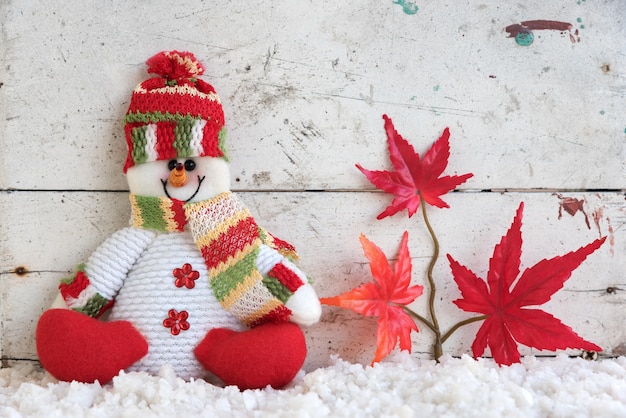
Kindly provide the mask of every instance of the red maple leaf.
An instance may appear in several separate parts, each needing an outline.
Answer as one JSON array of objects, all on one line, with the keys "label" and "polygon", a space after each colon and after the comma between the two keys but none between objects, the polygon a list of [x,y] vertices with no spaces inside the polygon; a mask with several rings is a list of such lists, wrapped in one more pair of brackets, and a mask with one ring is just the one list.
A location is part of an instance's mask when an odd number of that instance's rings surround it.
[{"label": "red maple leaf", "polygon": [[575,251],[549,259],[543,259],[533,266],[524,270],[520,275],[520,265],[522,238],[521,232],[523,203],[519,207],[510,229],[495,247],[489,266],[486,282],[448,255],[453,276],[463,296],[453,302],[464,311],[480,313],[486,316],[472,345],[472,350],[475,357],[481,357],[488,345],[495,361],[500,365],[509,365],[520,361],[520,354],[517,347],[517,343],[538,349],[553,351],[566,348],[601,351],[600,347],[583,339],[570,328],[559,320],[543,310],[526,308],[543,304],[550,300],[551,296],[563,287],[564,283],[584,260],[604,243],[606,237],[597,240]]},{"label": "red maple leaf", "polygon": [[450,154],[449,137],[449,129],[446,128],[441,136],[424,155],[422,161],[411,144],[404,139],[395,129],[391,120],[387,115],[383,115],[388,141],[388,146],[391,162],[396,171],[372,171],[365,169],[358,164],[356,166],[376,187],[395,196],[392,202],[376,219],[381,219],[387,216],[391,216],[407,208],[410,217],[418,210],[421,199],[430,204],[440,208],[449,207],[439,196],[452,190],[474,175],[470,173],[459,176],[446,176],[440,177],[447,166]]},{"label": "red maple leaf", "polygon": [[361,234],[360,239],[364,252],[370,263],[371,272],[375,282],[367,283],[335,297],[321,298],[323,304],[347,308],[366,316],[378,316],[377,339],[377,349],[372,364],[381,360],[392,351],[399,341],[400,349],[411,351],[411,341],[410,336],[411,330],[419,331],[416,324],[404,310],[402,306],[409,304],[422,294],[424,288],[418,285],[410,286],[412,266],[408,246],[408,234],[406,231],[402,238],[398,258],[393,270],[381,249]]}]

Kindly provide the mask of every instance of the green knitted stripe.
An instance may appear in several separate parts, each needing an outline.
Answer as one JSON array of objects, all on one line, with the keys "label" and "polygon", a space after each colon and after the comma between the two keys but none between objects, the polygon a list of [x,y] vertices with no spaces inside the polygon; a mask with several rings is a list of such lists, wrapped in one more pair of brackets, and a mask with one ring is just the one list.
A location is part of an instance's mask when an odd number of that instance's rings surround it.
[{"label": "green knitted stripe", "polygon": [[178,123],[182,121],[193,121],[202,119],[201,115],[193,116],[189,113],[185,115],[178,113],[174,114],[167,112],[163,113],[158,111],[154,112],[148,112],[142,113],[138,111],[128,113],[125,117],[125,123],[143,123],[145,124],[161,122],[174,122]]},{"label": "green knitted stripe", "polygon": [[229,158],[227,154],[226,146],[227,132],[226,127],[222,127],[218,133],[218,149],[222,151],[224,160],[227,162],[229,161]]},{"label": "green knitted stripe", "polygon": [[131,156],[135,164],[140,164],[146,162],[148,158],[148,154],[146,152],[146,143],[147,143],[145,134],[147,126],[141,126],[132,128],[131,134],[131,138],[133,145],[131,153]]},{"label": "green knitted stripe", "polygon": [[230,295],[232,291],[250,275],[251,275],[256,268],[256,261],[259,249],[257,248],[245,256],[244,258],[215,277],[211,279],[210,284],[218,301],[222,302]]},{"label": "green knitted stripe", "polygon": [[159,197],[154,197],[135,195],[135,200],[139,209],[140,209],[142,222],[141,226],[145,229],[149,229],[161,231],[167,231],[167,223],[165,220],[165,215],[160,205],[161,201]]},{"label": "green knitted stripe", "polygon": [[176,151],[176,155],[180,158],[185,158],[189,157],[193,155],[193,150],[190,145],[192,138],[192,129],[197,120],[191,118],[187,118],[178,121],[174,129],[175,139],[173,143],[173,146]]},{"label": "green knitted stripe", "polygon": [[271,294],[283,303],[286,303],[289,298],[293,293],[287,289],[282,283],[273,277],[269,277],[265,276],[263,280],[264,286],[269,290]]},{"label": "green knitted stripe", "polygon": [[94,296],[89,299],[85,306],[81,307],[76,307],[72,309],[75,311],[80,312],[87,315],[91,317],[97,317],[101,311],[103,307],[109,303],[109,300],[100,295],[96,293]]},{"label": "green knitted stripe", "polygon": [[262,243],[267,244],[267,232],[264,228],[260,227],[259,226],[258,231],[259,237]]}]

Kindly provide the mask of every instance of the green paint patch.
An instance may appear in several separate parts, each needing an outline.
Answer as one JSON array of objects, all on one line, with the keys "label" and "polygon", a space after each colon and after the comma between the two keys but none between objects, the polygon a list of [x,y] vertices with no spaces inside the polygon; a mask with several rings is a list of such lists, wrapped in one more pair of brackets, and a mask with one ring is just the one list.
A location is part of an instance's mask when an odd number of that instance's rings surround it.
[{"label": "green paint patch", "polygon": [[433,91],[439,91],[440,87],[439,85],[435,85],[433,88]]},{"label": "green paint patch", "polygon": [[407,14],[412,15],[417,13],[419,9],[417,5],[414,3],[409,1],[401,0],[395,0],[392,4],[397,4],[402,6],[404,13]]},{"label": "green paint patch", "polygon": [[524,32],[520,32],[515,35],[515,40],[518,45],[523,46],[528,46],[532,44],[534,40],[534,36],[532,32],[528,31],[522,31]]}]

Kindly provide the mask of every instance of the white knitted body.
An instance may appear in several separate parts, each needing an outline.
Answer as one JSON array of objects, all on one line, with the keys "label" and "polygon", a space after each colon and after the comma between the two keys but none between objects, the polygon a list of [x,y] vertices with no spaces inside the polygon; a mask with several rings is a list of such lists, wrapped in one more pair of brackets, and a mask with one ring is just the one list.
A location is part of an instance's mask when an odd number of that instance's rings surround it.
[{"label": "white knitted body", "polygon": [[[149,347],[148,354],[129,368],[128,371],[145,371],[156,374],[165,363],[170,364],[181,378],[201,377],[207,374],[195,357],[193,351],[211,329],[216,328],[244,329],[239,321],[220,306],[209,286],[205,262],[189,232],[160,233],[150,232],[133,228],[127,228],[119,232],[120,238],[139,237],[146,247],[138,256],[122,283],[117,296],[108,293],[118,287],[118,283],[110,283],[109,292],[99,289],[107,297],[116,297],[109,320],[129,320],[147,340]],[[180,331],[179,335],[173,335],[170,328],[164,326],[163,321],[167,318],[169,309],[188,312],[189,329]],[[176,288],[174,270],[187,263],[201,276],[194,282],[194,286],[191,290],[185,286]],[[87,275],[97,275],[97,259],[104,257],[111,257],[112,248],[108,251],[104,245],[89,260],[86,267]],[[119,254],[110,261],[123,264],[128,262]],[[128,255],[129,259],[134,259],[132,251]],[[109,254],[97,254],[102,250]],[[113,241],[110,247],[117,247]]]}]

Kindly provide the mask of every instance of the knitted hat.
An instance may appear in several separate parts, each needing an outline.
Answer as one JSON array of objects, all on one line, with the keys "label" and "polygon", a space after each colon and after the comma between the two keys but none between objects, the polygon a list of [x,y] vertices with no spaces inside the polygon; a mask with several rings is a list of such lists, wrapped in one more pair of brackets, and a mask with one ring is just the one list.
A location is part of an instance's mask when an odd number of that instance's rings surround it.
[{"label": "knitted hat", "polygon": [[163,51],[147,60],[148,72],[158,75],[139,84],[133,91],[129,108],[125,117],[125,132],[128,149],[128,154],[124,167],[124,173],[134,165],[152,161],[205,156],[227,158],[224,147],[226,134],[223,109],[213,86],[196,77],[204,73],[204,68],[192,53],[173,51],[169,52]]}]

